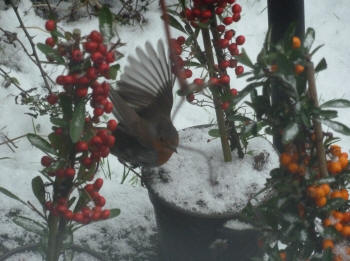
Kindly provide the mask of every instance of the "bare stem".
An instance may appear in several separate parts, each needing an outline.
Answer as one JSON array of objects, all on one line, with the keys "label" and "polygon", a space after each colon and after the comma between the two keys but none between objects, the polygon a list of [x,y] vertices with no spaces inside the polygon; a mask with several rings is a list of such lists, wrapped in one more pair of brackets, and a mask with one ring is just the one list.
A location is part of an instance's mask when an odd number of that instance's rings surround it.
[{"label": "bare stem", "polygon": [[[27,91],[26,91],[20,87],[21,86],[14,81],[11,81],[11,85],[12,83],[13,85],[27,96],[28,95]],[[6,80],[10,79],[10,81],[12,77],[5,71],[1,68],[0,67],[0,72],[4,75],[2,75]]]},{"label": "bare stem", "polygon": [[[328,177],[329,175],[327,170],[326,157],[325,149],[323,143],[323,136],[322,127],[319,119],[314,117],[313,121],[315,134],[316,136],[316,147],[319,165],[321,177]],[[308,91],[309,95],[313,102],[315,107],[319,107],[317,92],[315,80],[315,74],[313,62],[309,61],[306,66],[307,71]]]}]

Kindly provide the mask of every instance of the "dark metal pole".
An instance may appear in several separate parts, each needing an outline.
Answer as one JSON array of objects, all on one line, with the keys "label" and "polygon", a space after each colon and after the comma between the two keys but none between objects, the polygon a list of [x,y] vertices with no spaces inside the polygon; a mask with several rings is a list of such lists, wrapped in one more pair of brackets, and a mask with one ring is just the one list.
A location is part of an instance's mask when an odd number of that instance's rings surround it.
[{"label": "dark metal pole", "polygon": [[[267,0],[268,6],[268,20],[269,28],[271,31],[271,40],[273,44],[279,41],[284,38],[285,34],[289,28],[292,23],[295,27],[295,35],[302,39],[304,38],[305,30],[304,4],[304,0]],[[277,105],[286,102],[285,98],[278,90],[278,88],[273,88],[272,99],[272,104],[278,108],[282,107]],[[274,129],[273,132],[273,142],[277,149],[281,152],[283,149],[282,140],[282,136],[280,130]]]}]

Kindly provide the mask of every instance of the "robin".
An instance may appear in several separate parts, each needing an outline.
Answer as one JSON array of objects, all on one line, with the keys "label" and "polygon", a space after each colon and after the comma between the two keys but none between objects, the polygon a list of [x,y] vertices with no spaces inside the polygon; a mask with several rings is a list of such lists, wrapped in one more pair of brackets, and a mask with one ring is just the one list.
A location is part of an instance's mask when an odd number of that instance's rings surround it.
[{"label": "robin", "polygon": [[176,150],[179,141],[177,129],[173,126],[170,115],[173,104],[173,96],[172,91],[175,79],[171,69],[171,64],[166,53],[163,42],[159,40],[157,46],[157,52],[148,41],[144,51],[139,48],[136,49],[138,60],[132,57],[128,57],[129,65],[125,69],[117,85],[117,89],[111,90],[110,94],[110,98],[114,106],[113,114],[119,122],[118,127],[113,134],[116,139],[115,146],[111,149],[111,153],[118,157],[119,161],[123,163],[129,163],[134,166],[152,167],[164,164]]}]

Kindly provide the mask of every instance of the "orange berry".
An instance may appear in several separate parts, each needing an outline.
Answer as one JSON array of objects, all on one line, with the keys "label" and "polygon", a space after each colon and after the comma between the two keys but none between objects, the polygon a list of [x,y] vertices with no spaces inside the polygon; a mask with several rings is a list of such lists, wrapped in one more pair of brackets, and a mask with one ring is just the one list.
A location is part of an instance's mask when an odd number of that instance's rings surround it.
[{"label": "orange berry", "polygon": [[349,256],[350,254],[350,246],[346,247],[346,252]]},{"label": "orange berry", "polygon": [[326,197],[320,197],[322,198],[317,198],[315,202],[318,207],[322,207],[326,205],[327,201]]},{"label": "orange berry", "polygon": [[292,39],[292,45],[293,49],[296,49],[301,47],[301,41],[299,37],[294,36]]},{"label": "orange berry", "polygon": [[338,145],[333,145],[331,146],[330,147],[330,151],[333,155],[338,156],[342,155],[341,154],[341,147]]},{"label": "orange berry", "polygon": [[320,186],[327,196],[330,192],[330,190],[331,190],[329,185],[327,184],[323,184]]},{"label": "orange berry", "polygon": [[304,176],[306,172],[306,170],[304,166],[300,165],[298,169],[298,171],[299,175]]},{"label": "orange berry", "polygon": [[337,255],[338,256],[334,256],[332,261],[343,261],[343,260],[341,256]]},{"label": "orange berry", "polygon": [[282,153],[280,156],[280,162],[283,166],[287,166],[290,162],[291,164],[292,159],[291,155],[287,153]]},{"label": "orange berry", "polygon": [[287,256],[286,253],[287,252],[282,251],[284,252],[280,252],[279,255],[281,259],[281,260],[285,261]]},{"label": "orange berry", "polygon": [[330,226],[332,224],[330,219],[328,218],[327,218],[323,220],[323,225],[326,227]]},{"label": "orange berry", "polygon": [[327,194],[325,190],[320,186],[319,185],[316,189],[315,194],[315,198],[321,198],[326,196]]},{"label": "orange berry", "polygon": [[340,157],[346,157],[344,158],[348,159],[348,153],[344,152],[343,151],[340,155]]},{"label": "orange berry", "polygon": [[334,227],[338,232],[341,232],[343,229],[343,225],[339,222],[335,224]]},{"label": "orange berry", "polygon": [[348,159],[346,157],[340,156],[339,158],[339,162],[342,168],[343,169],[347,167],[348,163]]},{"label": "orange berry", "polygon": [[328,239],[324,239],[326,240],[323,240],[323,249],[332,248],[334,248],[334,244],[332,240]]},{"label": "orange berry", "polygon": [[289,163],[288,166],[289,173],[290,171],[292,174],[296,174],[297,173],[299,168],[298,164],[291,162],[293,163]]},{"label": "orange berry", "polygon": [[274,73],[275,72],[278,70],[278,66],[275,64],[273,65],[271,65],[270,68],[270,72]]},{"label": "orange berry", "polygon": [[342,197],[344,200],[348,200],[349,198],[349,194],[347,190],[348,189],[343,189],[341,190],[340,191],[341,195],[342,193]]},{"label": "orange berry", "polygon": [[341,232],[341,234],[345,237],[350,237],[350,225],[345,225],[347,226],[343,226],[343,228]]},{"label": "orange berry", "polygon": [[331,198],[342,198],[343,196],[343,194],[338,190],[336,190],[331,193]]},{"label": "orange berry", "polygon": [[316,191],[317,191],[315,186],[309,186],[307,190],[310,197],[315,198],[316,196]]},{"label": "orange berry", "polygon": [[303,66],[299,64],[296,64],[294,70],[295,68],[295,73],[298,75],[304,72],[304,68],[305,70],[304,66]]},{"label": "orange berry", "polygon": [[340,162],[336,161],[333,162],[332,160],[331,163],[330,161],[328,165],[327,163],[328,170],[331,174],[335,175],[341,172],[342,170],[342,168]]},{"label": "orange berry", "polygon": [[340,221],[342,221],[344,217],[344,214],[342,212],[338,211],[333,211],[332,214],[332,216],[336,219]]},{"label": "orange berry", "polygon": [[343,220],[345,223],[349,223],[350,221],[350,212],[345,212],[343,213],[344,217],[343,215]]}]

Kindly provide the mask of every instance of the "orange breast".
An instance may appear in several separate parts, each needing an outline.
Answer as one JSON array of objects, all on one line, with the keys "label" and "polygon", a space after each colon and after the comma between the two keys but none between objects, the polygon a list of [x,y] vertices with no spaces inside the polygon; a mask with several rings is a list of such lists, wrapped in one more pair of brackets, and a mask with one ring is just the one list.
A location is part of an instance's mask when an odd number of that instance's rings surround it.
[{"label": "orange breast", "polygon": [[165,146],[160,142],[154,142],[153,145],[155,149],[157,152],[157,165],[159,166],[167,162],[173,153],[173,151]]}]

